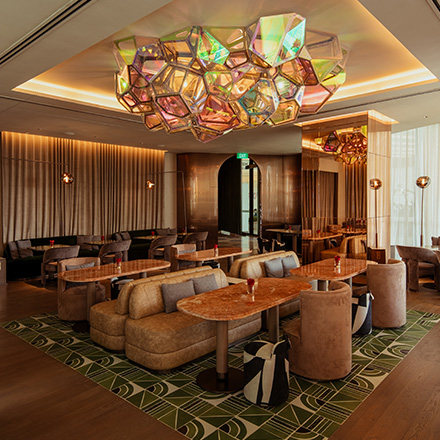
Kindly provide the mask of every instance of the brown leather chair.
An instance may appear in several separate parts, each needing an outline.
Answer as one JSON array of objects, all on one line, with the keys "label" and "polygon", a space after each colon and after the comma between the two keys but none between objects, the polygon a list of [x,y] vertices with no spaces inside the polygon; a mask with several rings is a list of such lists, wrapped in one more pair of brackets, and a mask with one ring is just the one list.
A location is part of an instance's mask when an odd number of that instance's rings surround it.
[{"label": "brown leather chair", "polygon": [[[83,321],[87,319],[87,283],[69,283],[63,280],[59,279],[57,292],[58,312],[58,317],[63,320],[70,321]],[[97,257],[81,257],[62,260],[57,263],[59,272],[66,271],[70,266],[70,270],[78,269],[82,266],[90,265],[99,266],[101,260]],[[106,301],[106,293],[105,288],[101,283],[96,283],[95,290],[95,303]]]},{"label": "brown leather chair", "polygon": [[184,238],[183,243],[184,244],[192,244],[192,243],[196,244],[196,250],[198,251],[207,249],[206,248],[206,242],[208,234],[207,230],[202,232],[196,232],[190,233]]},{"label": "brown leather chair", "polygon": [[290,370],[297,375],[312,379],[325,381],[338,379],[346,376],[351,372],[352,356],[351,289],[345,282],[333,281],[329,287],[329,291],[302,291],[300,295],[300,318],[292,320],[282,327],[288,336],[291,344],[289,351]]},{"label": "brown leather chair", "polygon": [[124,241],[119,241],[111,243],[107,243],[103,245],[100,249],[98,256],[100,260],[101,264],[109,264],[115,262],[115,258],[121,258],[122,261],[128,261],[128,251],[131,244],[131,240],[122,240]]},{"label": "brown leather chair", "polygon": [[49,275],[49,279],[53,279],[55,273],[57,273],[58,268],[57,264],[59,260],[77,257],[80,249],[80,245],[75,245],[73,246],[58,248],[49,249],[45,251],[43,256],[43,260],[41,264],[41,282],[44,287],[46,284],[46,275]]},{"label": "brown leather chair", "polygon": [[194,267],[196,267],[196,263],[194,262],[179,260],[176,257],[180,254],[182,254],[196,251],[196,244],[192,243],[193,244],[176,244],[170,247],[170,255],[171,271],[176,271]]},{"label": "brown leather chair", "polygon": [[433,276],[438,291],[440,288],[440,263],[438,255],[435,251],[419,247],[404,246],[398,245],[396,247],[399,254],[406,266],[406,275],[407,285],[410,290],[418,290],[419,286],[419,277]]},{"label": "brown leather chair", "polygon": [[151,242],[148,254],[148,258],[151,259],[158,258],[162,258],[167,261],[170,261],[170,247],[176,243],[177,239],[177,235],[169,235],[165,236],[158,236]]}]

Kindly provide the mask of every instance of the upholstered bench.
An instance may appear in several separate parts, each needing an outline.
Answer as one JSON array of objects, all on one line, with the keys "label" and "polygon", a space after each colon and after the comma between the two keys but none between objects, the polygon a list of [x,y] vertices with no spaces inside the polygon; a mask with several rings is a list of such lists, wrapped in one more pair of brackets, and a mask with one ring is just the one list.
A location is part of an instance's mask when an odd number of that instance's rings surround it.
[{"label": "upholstered bench", "polygon": [[129,315],[129,301],[133,290],[137,285],[151,282],[157,280],[179,276],[188,272],[191,273],[210,270],[207,266],[183,271],[159,275],[147,278],[141,278],[127,283],[121,290],[117,299],[96,304],[90,308],[90,335],[92,340],[102,346],[111,350],[117,351],[121,351],[125,350],[125,327],[126,321]]},{"label": "upholstered bench", "polygon": [[[177,291],[188,288],[187,283],[194,285],[196,295],[208,290],[200,290],[195,286],[203,284],[208,277],[216,279],[214,289],[228,286],[226,274],[220,269],[212,269],[207,266],[208,270],[196,272],[191,269],[172,277],[166,275],[163,279],[154,280],[147,284],[140,284],[136,286],[131,294],[129,305],[129,315],[125,328],[125,353],[129,359],[152,370],[167,371],[211,352],[216,349],[216,323],[186,314],[170,307],[169,298],[164,297],[164,291]],[[228,335],[228,341],[232,343],[256,333],[261,327],[261,313],[249,317],[229,322]],[[180,272],[173,272],[174,276]],[[164,288],[166,284],[168,289]]]},{"label": "upholstered bench", "polygon": [[[279,251],[277,252],[266,253],[262,254],[238,259],[234,261],[228,274],[228,278],[239,278],[243,279],[252,278],[256,279],[266,277],[268,276],[267,264],[279,258],[283,259],[289,257],[293,258],[295,267],[299,267],[300,263],[296,253],[292,251]],[[285,317],[299,310],[299,299],[295,299],[279,305],[279,313],[280,317]],[[290,278],[288,270],[283,272],[284,278]]]}]

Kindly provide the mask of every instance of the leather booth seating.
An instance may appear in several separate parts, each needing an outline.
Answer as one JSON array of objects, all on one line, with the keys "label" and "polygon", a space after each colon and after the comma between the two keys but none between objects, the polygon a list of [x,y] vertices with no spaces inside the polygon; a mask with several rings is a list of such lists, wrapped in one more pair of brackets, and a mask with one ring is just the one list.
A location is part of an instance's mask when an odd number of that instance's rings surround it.
[{"label": "leather booth seating", "polygon": [[[266,253],[253,256],[236,259],[233,263],[228,274],[228,277],[240,279],[254,278],[254,279],[266,277],[268,276],[265,264],[265,262],[279,258],[283,258],[291,256],[293,257],[298,268],[301,265],[295,252],[291,251],[279,251],[277,252]],[[285,317],[299,310],[299,299],[295,299],[279,305],[279,317]],[[291,278],[291,275],[284,278]]]},{"label": "leather booth seating", "polygon": [[[218,287],[224,287],[228,285],[226,276],[222,270],[204,266],[133,281],[125,285],[121,291],[117,300],[96,304],[90,309],[90,334],[93,341],[112,350],[124,350],[129,359],[150,369],[160,371],[170,370],[215,350],[216,346],[216,323],[192,316],[179,311],[166,314],[161,285],[181,283],[191,279],[204,277],[214,274]],[[229,322],[229,342],[234,342],[258,332],[261,327],[261,315],[257,314],[249,317]]]},{"label": "leather booth seating", "polygon": [[36,246],[49,245],[51,239],[56,244],[62,244],[71,246],[80,245],[79,257],[93,257],[98,255],[98,249],[84,243],[87,241],[92,241],[99,240],[101,236],[85,235],[72,235],[70,236],[59,236],[27,239],[8,242],[4,254],[7,261],[7,274],[8,280],[25,279],[41,276],[41,265],[43,261],[43,256],[44,252],[32,251],[31,247]]}]

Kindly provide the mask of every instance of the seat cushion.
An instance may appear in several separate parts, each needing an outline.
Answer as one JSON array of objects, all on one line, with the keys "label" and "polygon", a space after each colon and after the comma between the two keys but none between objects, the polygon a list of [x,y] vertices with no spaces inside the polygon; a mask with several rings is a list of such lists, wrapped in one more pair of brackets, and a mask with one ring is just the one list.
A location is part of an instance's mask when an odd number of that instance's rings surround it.
[{"label": "seat cushion", "polygon": [[[167,353],[177,351],[216,336],[216,325],[214,321],[208,321],[180,312],[173,313],[160,313],[136,320],[128,318],[125,329],[127,342],[141,349],[151,353]],[[249,317],[232,321],[228,323],[228,328],[233,329],[256,320],[256,316],[254,315]]]},{"label": "seat cushion", "polygon": [[123,315],[116,313],[116,300],[111,301],[106,301],[93,305],[90,310],[90,321],[91,327],[97,329],[106,334],[114,336],[125,335],[125,325],[128,315],[129,314]]}]

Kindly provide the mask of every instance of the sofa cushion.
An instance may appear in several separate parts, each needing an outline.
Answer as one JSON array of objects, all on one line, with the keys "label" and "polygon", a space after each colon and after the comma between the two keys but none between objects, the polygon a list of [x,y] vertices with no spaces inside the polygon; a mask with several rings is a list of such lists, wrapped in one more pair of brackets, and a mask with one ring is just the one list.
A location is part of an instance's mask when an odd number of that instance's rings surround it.
[{"label": "sofa cushion", "polygon": [[278,258],[270,260],[264,262],[265,267],[267,275],[267,277],[282,278],[284,275],[282,260],[281,258]]},{"label": "sofa cushion", "polygon": [[290,270],[294,268],[298,267],[297,261],[295,260],[293,256],[289,256],[281,259],[282,264],[283,268],[283,276],[286,277],[290,276]]},{"label": "sofa cushion", "polygon": [[166,284],[162,284],[161,288],[165,311],[165,313],[171,313],[177,311],[177,302],[181,299],[195,295],[194,284],[192,279],[187,281],[179,283]]},{"label": "sofa cushion", "polygon": [[121,232],[120,234],[123,240],[130,240],[131,238],[130,234],[127,232]]},{"label": "sofa cushion", "polygon": [[16,242],[9,242],[8,244],[10,255],[12,259],[16,259],[20,257],[18,247]]},{"label": "sofa cushion", "polygon": [[213,274],[206,276],[202,277],[194,278],[192,280],[194,284],[194,289],[196,294],[199,294],[207,292],[218,289],[219,288],[214,274]]},{"label": "sofa cushion", "polygon": [[30,249],[31,245],[31,241],[29,240],[20,240],[16,241],[20,258],[23,258],[33,256],[33,251]]}]

